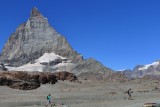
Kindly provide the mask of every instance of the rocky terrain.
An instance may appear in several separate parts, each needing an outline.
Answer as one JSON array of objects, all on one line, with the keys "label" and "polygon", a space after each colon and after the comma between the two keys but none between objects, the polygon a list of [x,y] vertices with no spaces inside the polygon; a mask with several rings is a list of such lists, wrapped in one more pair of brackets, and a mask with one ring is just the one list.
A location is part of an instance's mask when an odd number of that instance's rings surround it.
[{"label": "rocky terrain", "polygon": [[32,90],[40,87],[42,85],[40,84],[45,84],[49,83],[50,84],[54,84],[60,80],[67,80],[71,82],[78,82],[78,78],[73,74],[68,72],[58,72],[54,73],[46,72],[34,72],[28,73],[30,72],[15,71],[9,72],[5,71],[7,72],[0,72],[0,86],[7,86],[11,88],[23,90]]}]

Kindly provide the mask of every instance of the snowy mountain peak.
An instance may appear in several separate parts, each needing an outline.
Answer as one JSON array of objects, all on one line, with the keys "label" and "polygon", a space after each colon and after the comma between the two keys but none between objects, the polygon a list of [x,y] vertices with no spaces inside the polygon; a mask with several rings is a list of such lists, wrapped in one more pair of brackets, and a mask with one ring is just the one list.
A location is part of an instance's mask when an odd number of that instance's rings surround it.
[{"label": "snowy mountain peak", "polygon": [[7,64],[6,68],[10,71],[39,71],[43,72],[48,71],[54,72],[59,71],[69,71],[74,72],[78,74],[83,71],[88,72],[109,72],[113,70],[107,68],[97,61],[92,59],[93,60],[84,60],[82,55],[77,53],[71,46],[65,37],[63,36],[59,33],[52,27],[51,26],[48,21],[40,12],[36,7],[31,10],[31,14],[27,21],[27,22],[21,24],[17,29],[10,37],[6,43],[1,54],[0,55],[0,62],[7,63]]},{"label": "snowy mountain peak", "polygon": [[159,63],[157,60],[156,62],[154,62],[150,64],[144,65],[145,66],[138,69],[139,70],[145,70],[149,68],[151,66],[156,67],[160,64]]},{"label": "snowy mountain peak", "polygon": [[2,52],[0,56],[0,61],[5,63],[9,63],[10,65],[14,67],[18,67],[34,61],[46,53],[54,53],[60,56],[65,57],[73,61],[74,62],[79,62],[83,60],[82,56],[72,49],[71,45],[68,42],[65,37],[60,34],[52,27],[51,26],[48,21],[40,12],[37,8],[33,8],[31,11],[31,15],[27,22],[20,25],[14,33],[12,33],[12,34],[7,42],[4,47]]}]

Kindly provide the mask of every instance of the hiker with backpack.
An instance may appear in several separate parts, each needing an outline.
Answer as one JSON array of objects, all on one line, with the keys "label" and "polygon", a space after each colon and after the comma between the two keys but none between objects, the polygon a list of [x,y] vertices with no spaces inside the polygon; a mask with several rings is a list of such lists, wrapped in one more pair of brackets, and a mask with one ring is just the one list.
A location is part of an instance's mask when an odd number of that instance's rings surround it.
[{"label": "hiker with backpack", "polygon": [[128,99],[131,99],[131,92],[132,94],[131,89],[130,89],[127,91],[128,97],[129,95]]},{"label": "hiker with backpack", "polygon": [[51,95],[50,93],[47,97],[47,102],[46,107],[48,107],[49,104],[50,106],[51,107],[52,106],[51,99]]}]

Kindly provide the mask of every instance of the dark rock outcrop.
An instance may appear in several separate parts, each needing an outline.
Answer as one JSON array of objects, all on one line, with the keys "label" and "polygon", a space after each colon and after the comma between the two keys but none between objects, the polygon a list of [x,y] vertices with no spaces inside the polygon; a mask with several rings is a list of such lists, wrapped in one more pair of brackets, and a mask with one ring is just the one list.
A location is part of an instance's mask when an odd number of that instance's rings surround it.
[{"label": "dark rock outcrop", "polygon": [[37,88],[40,87],[40,84],[36,82],[20,81],[16,82],[15,81],[10,85],[9,86],[10,88],[22,90],[32,90]]},{"label": "dark rock outcrop", "polygon": [[58,79],[58,80],[62,80],[65,81],[63,80],[68,80],[72,82],[75,81],[79,80],[78,79],[77,76],[69,72],[63,71],[61,72],[55,72],[54,75],[56,75]]},{"label": "dark rock outcrop", "polygon": [[7,72],[0,72],[0,86],[7,86],[11,88],[23,90],[30,90],[35,89],[39,87],[40,87],[41,84],[45,84],[49,83],[50,84],[54,84],[60,80],[68,80],[72,82],[76,81],[78,80],[76,76],[74,74],[67,72],[49,73],[51,72],[31,72],[33,73],[28,72],[24,72],[18,71],[9,72],[5,71]]},{"label": "dark rock outcrop", "polygon": [[7,71],[7,69],[3,63],[0,63],[0,70],[3,71]]},{"label": "dark rock outcrop", "polygon": [[38,80],[36,79],[39,79],[38,76],[30,75],[26,72],[1,72],[0,75],[0,85],[3,86],[9,86],[11,88],[23,90],[30,90],[35,89],[41,86],[40,85],[40,84]]},{"label": "dark rock outcrop", "polygon": [[58,80],[56,76],[57,75],[55,75],[52,73],[47,73],[43,72],[39,74],[39,81],[41,84],[52,83],[50,84],[55,84]]},{"label": "dark rock outcrop", "polygon": [[8,78],[4,76],[0,76],[0,85],[3,86],[10,86],[12,83],[12,79],[8,79]]}]

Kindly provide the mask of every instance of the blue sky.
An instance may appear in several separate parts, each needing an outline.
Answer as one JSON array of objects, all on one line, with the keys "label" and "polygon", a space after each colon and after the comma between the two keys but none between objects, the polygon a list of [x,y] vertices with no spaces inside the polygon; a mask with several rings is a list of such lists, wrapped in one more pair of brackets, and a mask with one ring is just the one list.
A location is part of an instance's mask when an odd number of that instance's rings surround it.
[{"label": "blue sky", "polygon": [[160,38],[160,0],[0,0],[0,14],[1,12],[0,21],[0,52],[8,39],[11,33],[13,33],[20,24],[24,22],[29,18],[31,9],[36,6],[43,15],[48,18],[50,24],[60,33],[65,36],[74,49],[75,50],[80,53],[86,58],[94,58],[99,61],[106,66],[111,68],[115,70],[128,69],[132,69],[138,64],[147,64],[160,59],[160,50],[159,46]]}]

